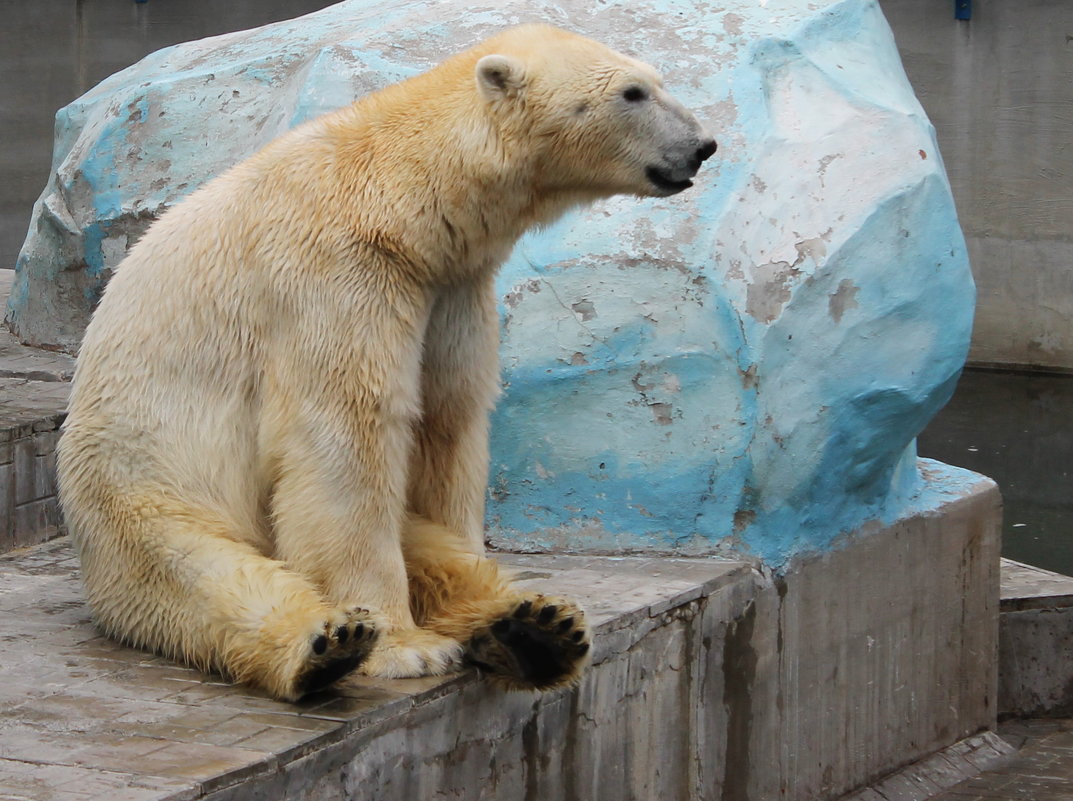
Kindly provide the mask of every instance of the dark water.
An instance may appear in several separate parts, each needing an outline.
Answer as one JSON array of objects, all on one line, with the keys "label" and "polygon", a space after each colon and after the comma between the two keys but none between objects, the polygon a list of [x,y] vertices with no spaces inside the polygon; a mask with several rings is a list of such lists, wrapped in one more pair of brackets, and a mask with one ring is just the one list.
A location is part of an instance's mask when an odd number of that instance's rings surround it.
[{"label": "dark water", "polygon": [[1073,377],[1023,374],[966,369],[953,398],[918,438],[919,455],[970,469],[993,478],[999,485],[1004,499],[1003,556],[1068,575],[1073,573]]}]

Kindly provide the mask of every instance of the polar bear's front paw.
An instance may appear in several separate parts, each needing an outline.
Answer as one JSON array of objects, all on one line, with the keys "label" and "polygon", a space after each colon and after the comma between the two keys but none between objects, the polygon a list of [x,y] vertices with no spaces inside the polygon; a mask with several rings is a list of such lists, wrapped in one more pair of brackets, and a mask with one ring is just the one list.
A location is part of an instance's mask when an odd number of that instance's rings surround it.
[{"label": "polar bear's front paw", "polygon": [[589,659],[590,633],[582,611],[574,604],[563,599],[534,595],[521,600],[508,614],[494,621],[488,626],[475,632],[467,646],[466,657],[470,663],[493,674],[501,683],[512,689],[534,689],[545,690],[576,683]]},{"label": "polar bear's front paw", "polygon": [[367,610],[360,608],[353,608],[340,613],[324,623],[321,631],[312,635],[308,642],[308,654],[305,662],[295,679],[295,697],[300,697],[326,687],[353,670],[367,658],[378,640],[378,634],[373,618]]},{"label": "polar bear's front paw", "polygon": [[462,664],[462,645],[455,640],[421,628],[400,628],[383,635],[376,649],[362,665],[360,672],[366,675],[384,678],[411,678],[423,676],[438,676],[460,669]]}]

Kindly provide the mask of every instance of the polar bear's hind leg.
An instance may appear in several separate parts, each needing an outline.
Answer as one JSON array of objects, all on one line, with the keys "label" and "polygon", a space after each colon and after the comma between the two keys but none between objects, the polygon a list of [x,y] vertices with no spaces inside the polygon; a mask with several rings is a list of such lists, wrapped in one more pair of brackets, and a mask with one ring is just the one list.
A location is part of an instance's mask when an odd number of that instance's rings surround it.
[{"label": "polar bear's hind leg", "polygon": [[[68,483],[65,503],[82,555],[84,581],[94,616],[107,633],[134,646],[150,649],[205,670],[216,670],[236,680],[262,688],[277,698],[290,701],[326,686],[363,663],[378,639],[377,615],[360,608],[335,608],[326,603],[308,580],[239,539],[219,515],[157,497],[106,493],[92,504],[80,503],[81,490]],[[131,586],[153,588],[151,592],[130,593]]]}]

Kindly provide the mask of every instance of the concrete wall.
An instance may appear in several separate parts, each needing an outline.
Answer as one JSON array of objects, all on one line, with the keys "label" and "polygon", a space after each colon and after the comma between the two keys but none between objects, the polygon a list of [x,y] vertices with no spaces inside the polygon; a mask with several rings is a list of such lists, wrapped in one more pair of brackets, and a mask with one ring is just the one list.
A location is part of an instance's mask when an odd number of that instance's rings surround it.
[{"label": "concrete wall", "polygon": [[[0,553],[16,548],[43,542],[62,533],[63,523],[57,496],[55,469],[55,447],[59,437],[60,414],[49,419],[8,427],[0,427]],[[0,378],[0,398],[5,394],[6,385],[11,379]]]},{"label": "concrete wall", "polygon": [[330,5],[333,0],[236,0],[226,3],[196,0],[135,3],[130,0],[87,2],[83,0],[46,0],[39,2],[0,0],[0,125],[0,269],[13,268],[28,227],[32,206],[49,177],[54,112],[111,74],[131,64],[151,52],[175,43],[261,25],[307,13]]},{"label": "concrete wall", "polygon": [[910,80],[935,127],[959,211],[978,288],[978,307],[970,361],[1073,369],[1073,201],[1073,5],[1059,0],[976,3],[971,21],[953,19],[953,3],[930,0],[880,0],[893,30]]}]

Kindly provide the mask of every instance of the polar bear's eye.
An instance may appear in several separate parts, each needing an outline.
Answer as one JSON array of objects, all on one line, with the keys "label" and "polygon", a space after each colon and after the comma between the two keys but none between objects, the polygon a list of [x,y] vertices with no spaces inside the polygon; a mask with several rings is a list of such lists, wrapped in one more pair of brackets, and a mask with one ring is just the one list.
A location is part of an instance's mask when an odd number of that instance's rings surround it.
[{"label": "polar bear's eye", "polygon": [[643,88],[636,86],[631,86],[622,91],[622,98],[631,103],[643,101],[647,98],[647,93]]}]

